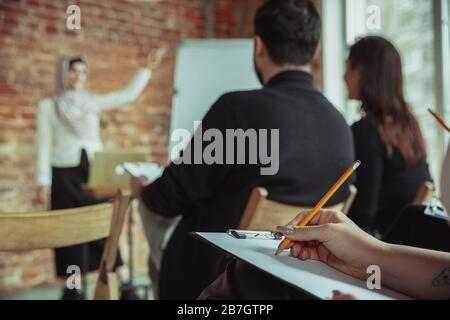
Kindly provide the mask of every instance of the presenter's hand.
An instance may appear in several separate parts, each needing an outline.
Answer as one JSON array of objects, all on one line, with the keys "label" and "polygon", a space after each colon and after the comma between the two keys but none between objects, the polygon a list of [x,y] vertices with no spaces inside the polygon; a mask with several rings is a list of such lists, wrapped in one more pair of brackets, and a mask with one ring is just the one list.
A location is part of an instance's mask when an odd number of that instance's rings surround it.
[{"label": "presenter's hand", "polygon": [[46,186],[39,186],[37,190],[36,196],[34,200],[37,204],[45,204],[49,202],[50,198],[50,194],[51,192],[50,187]]},{"label": "presenter's hand", "polygon": [[153,70],[159,67],[161,63],[163,58],[166,54],[168,50],[168,45],[165,45],[151,52],[150,53],[147,58],[147,67],[148,69]]},{"label": "presenter's hand", "polygon": [[302,260],[317,260],[327,264],[333,268],[348,275],[364,280],[367,276],[367,267],[376,263],[377,257],[387,250],[387,246],[382,242],[371,236],[362,230],[344,214],[338,211],[332,210],[322,210],[313,218],[308,227],[296,227],[303,217],[308,214],[308,211],[300,213],[297,217],[286,226],[277,228],[277,231],[282,233],[285,237],[295,242],[291,249],[291,255]]}]

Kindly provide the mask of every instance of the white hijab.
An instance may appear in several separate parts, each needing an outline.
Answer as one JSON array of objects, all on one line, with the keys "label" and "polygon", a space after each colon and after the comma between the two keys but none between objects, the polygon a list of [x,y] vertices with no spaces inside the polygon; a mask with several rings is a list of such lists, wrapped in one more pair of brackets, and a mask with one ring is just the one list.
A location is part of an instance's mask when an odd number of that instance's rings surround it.
[{"label": "white hijab", "polygon": [[97,118],[98,109],[91,94],[87,90],[83,89],[76,90],[69,87],[67,80],[69,70],[71,61],[80,60],[87,65],[85,58],[81,55],[75,55],[73,56],[67,56],[60,59],[57,68],[55,95],[54,99],[57,113],[60,118],[71,130],[74,134],[81,138],[90,138],[92,134],[93,130],[97,130],[98,124],[98,116]]}]

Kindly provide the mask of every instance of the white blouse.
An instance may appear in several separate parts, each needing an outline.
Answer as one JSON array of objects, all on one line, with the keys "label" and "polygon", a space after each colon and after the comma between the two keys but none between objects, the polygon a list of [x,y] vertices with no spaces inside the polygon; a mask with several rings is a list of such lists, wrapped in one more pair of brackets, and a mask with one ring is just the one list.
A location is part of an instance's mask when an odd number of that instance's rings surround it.
[{"label": "white blouse", "polygon": [[[60,119],[56,112],[56,107],[53,99],[49,98],[42,101],[38,104],[37,127],[37,155],[36,159],[37,171],[36,177],[38,186],[50,186],[52,180],[51,167],[66,168],[79,166],[82,149],[86,150],[89,159],[92,160],[94,153],[103,149],[103,147],[100,136],[100,117],[99,113],[96,114],[97,120],[97,127],[92,136],[88,139],[83,139],[74,134],[72,130]],[[97,105],[100,112],[127,105],[137,99],[147,84],[151,77],[151,70],[144,68],[140,68],[135,74],[130,82],[124,89],[101,95],[93,95],[94,100]]]}]

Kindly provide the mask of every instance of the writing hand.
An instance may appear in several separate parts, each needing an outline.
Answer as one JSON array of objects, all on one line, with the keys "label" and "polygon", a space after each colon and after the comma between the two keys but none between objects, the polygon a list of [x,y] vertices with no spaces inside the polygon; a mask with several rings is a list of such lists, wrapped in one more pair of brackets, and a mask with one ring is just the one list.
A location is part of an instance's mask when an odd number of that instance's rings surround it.
[{"label": "writing hand", "polygon": [[298,223],[308,212],[302,212],[292,221],[286,226],[277,228],[277,231],[281,233],[287,238],[295,242],[291,249],[291,255],[302,260],[317,260],[325,263],[337,270],[360,279],[365,279],[368,266],[372,264],[376,257],[377,252],[384,249],[384,243],[371,236],[362,230],[344,214],[338,211],[332,210],[322,210],[313,218],[308,227],[296,227]]}]

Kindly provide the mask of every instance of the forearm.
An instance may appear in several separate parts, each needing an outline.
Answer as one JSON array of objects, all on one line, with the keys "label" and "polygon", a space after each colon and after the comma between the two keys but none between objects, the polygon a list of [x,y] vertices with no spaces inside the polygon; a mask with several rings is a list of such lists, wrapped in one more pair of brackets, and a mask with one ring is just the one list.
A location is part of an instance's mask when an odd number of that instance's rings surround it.
[{"label": "forearm", "polygon": [[450,280],[447,275],[450,274],[450,254],[447,253],[396,245],[386,244],[378,251],[375,263],[381,268],[381,282],[385,286],[401,292],[412,297],[422,299],[450,299]]},{"label": "forearm", "polygon": [[99,107],[101,111],[106,111],[110,110],[114,108],[125,106],[131,103],[137,99],[144,89],[148,83],[152,75],[151,70],[144,68],[140,68],[135,74],[132,79],[129,83],[124,89],[106,94],[94,96]]}]

